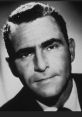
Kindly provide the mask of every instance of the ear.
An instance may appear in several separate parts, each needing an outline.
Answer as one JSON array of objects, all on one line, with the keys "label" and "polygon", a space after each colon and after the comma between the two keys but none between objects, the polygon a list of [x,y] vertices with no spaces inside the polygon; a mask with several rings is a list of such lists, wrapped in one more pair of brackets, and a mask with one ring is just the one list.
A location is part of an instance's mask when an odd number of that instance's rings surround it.
[{"label": "ear", "polygon": [[75,42],[73,38],[70,38],[69,41],[69,47],[71,58],[71,62],[73,62],[75,57]]},{"label": "ear", "polygon": [[18,74],[15,63],[14,64],[14,60],[13,60],[9,57],[7,58],[6,59],[6,60],[10,68],[12,73],[13,73],[14,76],[18,77]]}]

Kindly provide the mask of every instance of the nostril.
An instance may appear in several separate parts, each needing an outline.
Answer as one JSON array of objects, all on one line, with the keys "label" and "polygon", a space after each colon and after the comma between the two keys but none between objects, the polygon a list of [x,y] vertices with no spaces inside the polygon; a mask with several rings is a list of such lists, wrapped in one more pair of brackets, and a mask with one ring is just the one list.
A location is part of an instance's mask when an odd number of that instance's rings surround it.
[{"label": "nostril", "polygon": [[44,72],[46,70],[40,69],[36,69],[35,67],[35,71],[38,72]]}]

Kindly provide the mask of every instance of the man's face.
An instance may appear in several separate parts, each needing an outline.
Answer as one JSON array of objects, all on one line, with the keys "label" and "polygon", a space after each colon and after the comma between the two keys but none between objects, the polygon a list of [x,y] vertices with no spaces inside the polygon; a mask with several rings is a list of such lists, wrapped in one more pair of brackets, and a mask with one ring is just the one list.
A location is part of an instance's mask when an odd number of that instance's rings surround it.
[{"label": "man's face", "polygon": [[70,57],[69,48],[59,27],[53,18],[49,16],[47,16],[43,18],[40,18],[32,22],[28,23],[24,23],[19,26],[16,31],[14,35],[14,32],[12,38],[14,48],[16,53],[17,57],[15,60],[15,64],[20,78],[23,78],[29,88],[34,92],[39,95],[43,97],[50,97],[58,95],[61,91],[66,83],[69,77],[70,72],[71,68],[71,62]]}]

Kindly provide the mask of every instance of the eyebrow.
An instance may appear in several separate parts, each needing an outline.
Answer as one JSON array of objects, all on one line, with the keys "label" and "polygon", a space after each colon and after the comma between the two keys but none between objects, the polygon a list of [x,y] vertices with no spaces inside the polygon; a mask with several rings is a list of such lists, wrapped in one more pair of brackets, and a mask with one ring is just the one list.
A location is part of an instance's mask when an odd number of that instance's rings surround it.
[{"label": "eyebrow", "polygon": [[57,38],[59,39],[56,38],[53,38],[51,39],[50,39],[42,43],[41,46],[44,48],[56,42],[63,45],[63,43],[62,39]]},{"label": "eyebrow", "polygon": [[[25,53],[29,53],[27,54],[32,53],[36,52],[35,51],[35,46],[31,47],[28,47],[19,49],[15,54],[14,56],[15,60],[16,58],[20,58],[21,55]],[[48,40],[42,43],[41,42],[41,47],[44,48],[49,46],[50,45],[51,45],[56,42],[63,45],[63,43],[62,39],[58,39],[60,38],[56,39],[58,38],[52,38]]]}]

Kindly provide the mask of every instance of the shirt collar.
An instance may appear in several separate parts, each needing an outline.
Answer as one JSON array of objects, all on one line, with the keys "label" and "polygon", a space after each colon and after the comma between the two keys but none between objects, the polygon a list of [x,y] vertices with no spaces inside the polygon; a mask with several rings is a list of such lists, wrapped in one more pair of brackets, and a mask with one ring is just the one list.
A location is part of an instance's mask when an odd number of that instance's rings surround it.
[{"label": "shirt collar", "polygon": [[73,79],[73,87],[70,95],[67,101],[65,102],[64,107],[71,109],[73,111],[81,111],[80,103],[79,102],[77,90],[75,81]]}]

